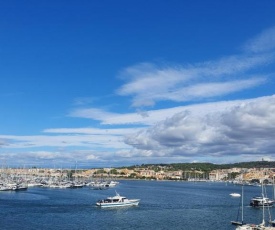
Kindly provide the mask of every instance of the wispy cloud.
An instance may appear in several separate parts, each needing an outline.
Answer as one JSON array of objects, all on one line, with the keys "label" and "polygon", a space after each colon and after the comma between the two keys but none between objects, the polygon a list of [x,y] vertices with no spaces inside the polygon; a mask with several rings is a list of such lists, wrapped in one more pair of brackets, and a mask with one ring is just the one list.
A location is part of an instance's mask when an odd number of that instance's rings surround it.
[{"label": "wispy cloud", "polygon": [[11,148],[17,149],[18,148],[27,148],[50,147],[77,147],[81,148],[82,147],[98,149],[102,148],[106,149],[110,148],[112,149],[125,148],[127,147],[123,142],[121,135],[110,135],[107,133],[104,135],[57,135],[52,136],[48,135],[20,136],[4,135],[0,135],[0,139],[6,139],[8,145],[4,146],[8,149]]},{"label": "wispy cloud", "polygon": [[76,109],[72,111],[69,115],[69,116],[76,117],[88,118],[96,120],[100,120],[106,118],[104,117],[116,116],[116,114],[114,113],[108,112],[100,109],[94,108],[87,108],[85,109]]},{"label": "wispy cloud", "polygon": [[33,151],[28,151],[17,153],[8,152],[0,154],[0,160],[3,160],[2,164],[20,165],[24,165],[28,166],[31,165],[45,167],[52,167],[67,168],[71,167],[75,168],[77,166],[89,166],[92,162],[93,166],[105,161],[107,161],[103,159],[111,156],[105,153],[107,152],[101,152],[101,155],[97,152],[90,150],[66,151],[39,151],[31,150]]},{"label": "wispy cloud", "polygon": [[3,145],[4,146],[8,145],[8,141],[5,139],[1,139],[0,137],[0,149]]},{"label": "wispy cloud", "polygon": [[95,98],[87,97],[78,97],[80,98],[75,98],[73,104],[77,106],[80,106],[89,104],[95,101],[96,100]]},{"label": "wispy cloud", "polygon": [[244,48],[246,52],[251,52],[258,53],[274,51],[275,47],[275,27],[272,27],[267,29],[257,36],[249,41],[244,45]]},{"label": "wispy cloud", "polygon": [[138,128],[132,128],[114,129],[109,129],[85,128],[53,128],[51,129],[46,129],[42,132],[48,133],[69,134],[83,134],[102,135],[122,135],[130,133],[137,131]]},{"label": "wispy cloud", "polygon": [[180,89],[175,90],[174,92],[170,92],[166,94],[162,94],[162,97],[168,99],[172,101],[176,101],[180,102],[187,101],[192,101],[198,99],[202,99],[214,97],[219,96],[224,96],[232,93],[251,88],[257,86],[266,82],[266,78],[251,78],[253,79],[242,80],[238,80],[226,82],[222,82],[202,83],[193,85],[188,87],[184,87]]},{"label": "wispy cloud", "polygon": [[129,67],[123,70],[120,76],[125,82],[116,92],[122,96],[132,96],[132,106],[137,107],[152,106],[161,101],[173,101],[177,102],[194,101],[202,99],[214,98],[254,88],[265,83],[269,75],[258,74],[256,70],[258,68],[273,63],[275,59],[274,51],[275,43],[275,29],[271,28],[245,44],[245,52],[234,56],[222,57],[221,59],[188,65],[166,66],[158,66],[151,63],[144,63]]}]

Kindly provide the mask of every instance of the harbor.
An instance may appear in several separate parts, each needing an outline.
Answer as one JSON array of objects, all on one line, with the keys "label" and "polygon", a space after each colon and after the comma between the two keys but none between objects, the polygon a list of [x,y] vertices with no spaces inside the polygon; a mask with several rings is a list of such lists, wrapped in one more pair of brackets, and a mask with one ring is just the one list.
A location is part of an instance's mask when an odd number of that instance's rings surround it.
[{"label": "harbor", "polygon": [[[241,193],[241,186],[232,183],[216,182],[157,181],[145,180],[123,180],[115,187],[102,190],[97,190],[93,189],[89,186],[85,186],[79,189],[66,189],[46,187],[30,187],[26,190],[18,192],[12,191],[0,192],[0,214],[6,217],[1,219],[1,229],[8,230],[23,229],[45,229],[49,230],[60,229],[80,229],[87,230],[92,228],[101,230],[114,229],[137,229],[190,229],[194,230],[205,229],[212,230],[216,229],[231,230],[236,228],[230,221],[236,220],[240,203],[240,197],[233,197],[229,195],[232,193]],[[260,193],[260,188],[256,186],[244,186],[245,191],[244,202],[244,221],[247,223],[261,223],[262,219],[262,211],[258,208],[254,208],[249,205],[250,198]],[[116,191],[130,198],[137,198],[141,200],[138,206],[104,209],[97,207],[96,202],[107,197],[114,195]],[[275,216],[274,207],[270,207],[270,215],[273,220]],[[267,193],[272,195],[272,186],[267,186]],[[268,222],[268,214],[266,217]]]}]

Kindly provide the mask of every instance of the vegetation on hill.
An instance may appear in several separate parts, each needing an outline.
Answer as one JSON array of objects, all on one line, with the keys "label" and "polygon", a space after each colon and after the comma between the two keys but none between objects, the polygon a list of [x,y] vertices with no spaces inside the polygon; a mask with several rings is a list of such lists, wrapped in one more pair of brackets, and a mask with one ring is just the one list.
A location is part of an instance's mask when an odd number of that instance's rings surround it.
[{"label": "vegetation on hill", "polygon": [[220,169],[241,168],[275,168],[275,161],[253,161],[251,162],[244,162],[228,164],[223,164],[203,163],[181,163],[161,164],[148,164],[136,165],[126,168],[138,168],[138,167],[151,169],[157,171],[164,169],[170,171],[182,170],[185,171],[194,171],[192,170],[208,172],[214,170]]}]

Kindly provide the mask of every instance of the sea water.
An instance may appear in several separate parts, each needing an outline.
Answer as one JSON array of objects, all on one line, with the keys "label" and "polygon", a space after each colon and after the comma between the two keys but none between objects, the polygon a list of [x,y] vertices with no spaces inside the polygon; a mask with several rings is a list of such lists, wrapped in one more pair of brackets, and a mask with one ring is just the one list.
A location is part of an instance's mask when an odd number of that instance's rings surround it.
[{"label": "sea water", "polygon": [[[241,198],[234,198],[229,195],[231,193],[241,193],[241,186],[227,183],[207,182],[186,182],[164,181],[148,181],[138,180],[134,181],[122,180],[116,187],[105,190],[92,190],[91,187],[87,187],[76,189],[54,189],[37,187],[29,189],[25,191],[13,192],[0,192],[0,230],[64,230],[68,229],[73,230],[90,230],[129,229],[133,230],[138,229],[145,229],[164,230],[168,229],[205,230],[231,230],[237,228],[231,224],[231,220],[237,220],[238,211],[241,204]],[[249,206],[249,200],[254,196],[261,194],[261,188],[252,186],[244,186],[244,222],[258,224],[262,222],[263,213],[261,208],[253,208]],[[130,199],[141,199],[139,206],[135,207],[115,208],[103,209],[95,206],[97,200],[106,198],[108,196],[114,196],[116,192]],[[274,217],[275,208],[265,209],[265,215],[267,219]],[[268,197],[273,198],[272,186],[267,186]],[[241,221],[241,210],[238,217]]]}]

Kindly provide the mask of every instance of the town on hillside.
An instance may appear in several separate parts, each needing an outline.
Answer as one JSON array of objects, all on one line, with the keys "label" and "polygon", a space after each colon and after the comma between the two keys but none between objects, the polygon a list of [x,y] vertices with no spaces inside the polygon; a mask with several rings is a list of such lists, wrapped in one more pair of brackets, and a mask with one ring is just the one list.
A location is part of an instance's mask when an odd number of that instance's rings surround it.
[{"label": "town on hillside", "polygon": [[35,180],[39,180],[72,181],[88,181],[108,179],[136,179],[159,180],[171,180],[194,181],[227,181],[237,183],[254,183],[256,182],[273,183],[275,175],[275,162],[259,161],[261,162],[250,162],[227,165],[217,165],[206,163],[173,164],[166,164],[146,165],[116,168],[74,169],[76,170],[68,169],[38,168],[37,167],[27,168],[14,168],[2,167],[0,170],[0,183],[4,183],[6,181],[30,183]]}]

